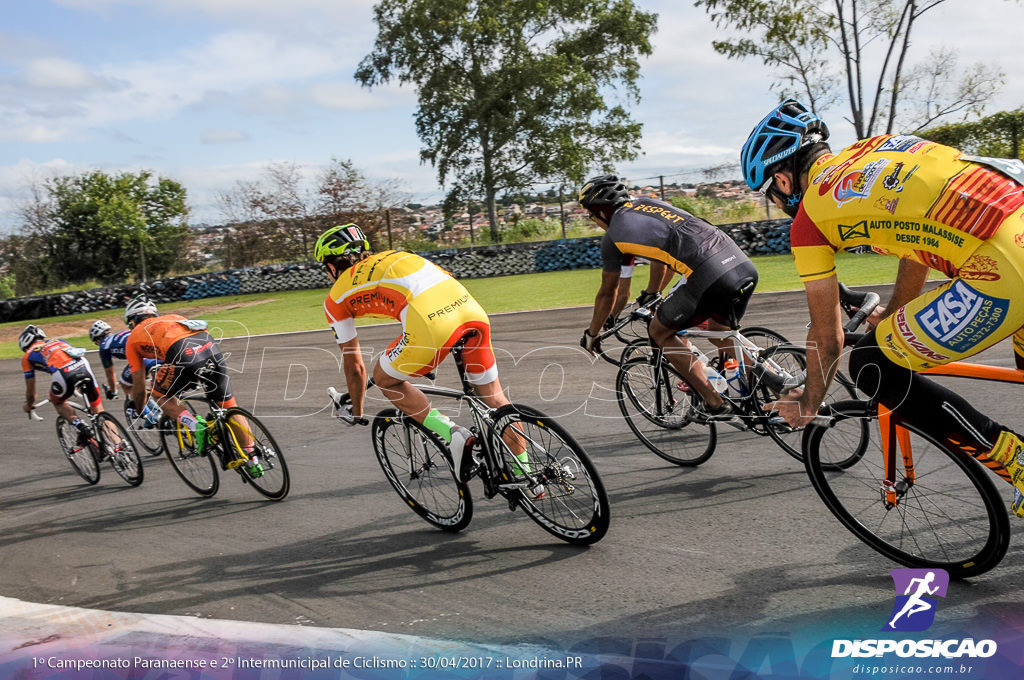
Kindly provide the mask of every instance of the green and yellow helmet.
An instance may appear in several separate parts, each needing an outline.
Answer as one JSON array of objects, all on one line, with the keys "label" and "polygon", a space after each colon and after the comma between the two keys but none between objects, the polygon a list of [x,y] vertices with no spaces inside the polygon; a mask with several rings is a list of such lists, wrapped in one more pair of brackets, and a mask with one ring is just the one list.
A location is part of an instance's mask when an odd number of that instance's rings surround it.
[{"label": "green and yellow helmet", "polygon": [[328,260],[344,255],[357,255],[370,251],[370,244],[364,233],[357,225],[351,223],[332,227],[324,232],[317,241],[314,250],[314,257],[318,262],[323,263]]}]

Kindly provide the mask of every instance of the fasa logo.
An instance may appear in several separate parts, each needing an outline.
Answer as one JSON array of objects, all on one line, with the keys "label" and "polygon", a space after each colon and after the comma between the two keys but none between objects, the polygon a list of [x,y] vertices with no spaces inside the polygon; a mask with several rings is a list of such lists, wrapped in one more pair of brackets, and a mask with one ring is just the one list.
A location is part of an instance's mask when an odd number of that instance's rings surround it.
[{"label": "fasa logo", "polygon": [[949,581],[949,574],[943,569],[895,569],[890,571],[894,584],[896,595],[892,613],[887,624],[880,630],[909,632],[926,630],[934,622],[937,603],[935,597],[945,597]]},{"label": "fasa logo", "polygon": [[950,287],[915,315],[915,319],[925,333],[944,347],[955,352],[966,352],[983,340],[999,327],[1006,318],[1010,300],[987,295],[973,288],[962,280],[954,280]]}]

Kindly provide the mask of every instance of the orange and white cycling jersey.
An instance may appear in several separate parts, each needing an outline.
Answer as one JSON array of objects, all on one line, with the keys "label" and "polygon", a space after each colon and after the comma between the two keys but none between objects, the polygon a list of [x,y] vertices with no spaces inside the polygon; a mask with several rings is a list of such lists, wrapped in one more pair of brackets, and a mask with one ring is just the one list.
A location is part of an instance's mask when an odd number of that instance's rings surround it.
[{"label": "orange and white cycling jersey", "polygon": [[913,260],[952,277],[952,281],[919,297],[883,321],[877,335],[889,358],[918,370],[974,354],[1017,331],[1024,323],[1024,186],[1010,177],[1015,172],[1014,161],[966,156],[956,149],[908,135],[884,135],[859,142],[835,154],[821,157],[809,171],[809,183],[791,230],[791,243],[798,274],[806,283],[835,275],[835,253],[841,249],[856,252],[871,251]]},{"label": "orange and white cycling jersey", "polygon": [[403,380],[432,371],[462,336],[473,329],[478,333],[467,342],[463,353],[469,381],[474,384],[486,384],[497,378],[496,364],[490,342],[490,327],[487,314],[465,288],[447,272],[416,254],[398,251],[386,251],[370,256],[351,266],[338,278],[325,301],[325,313],[338,343],[348,342],[356,337],[355,319],[362,317],[389,318],[403,322],[403,335],[394,340],[380,357],[381,367],[392,377]]}]

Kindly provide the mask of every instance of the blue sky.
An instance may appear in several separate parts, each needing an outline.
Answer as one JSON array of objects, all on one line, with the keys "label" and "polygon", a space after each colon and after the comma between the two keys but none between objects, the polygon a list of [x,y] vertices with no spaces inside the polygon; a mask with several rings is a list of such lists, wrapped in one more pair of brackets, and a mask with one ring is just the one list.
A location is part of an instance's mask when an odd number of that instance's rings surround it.
[{"label": "blue sky", "polygon": [[[288,161],[309,169],[310,175],[334,158],[349,159],[373,180],[400,180],[415,201],[433,202],[443,195],[431,167],[418,164],[419,141],[412,126],[416,95],[410,87],[360,88],[351,77],[360,59],[371,50],[375,35],[371,0],[0,0],[5,19],[0,25],[0,230],[9,231],[32,180],[97,168],[110,171],[147,169],[180,182],[188,189],[194,223],[220,223],[215,197],[240,181],[256,179],[270,162]],[[672,0],[636,0],[641,7],[660,14],[654,55],[643,63],[642,102],[632,113],[644,125],[642,157],[617,169],[630,179],[657,175],[697,181],[697,169],[734,161],[750,128],[777,99],[768,89],[769,71],[755,61],[730,61],[712,51],[711,40],[722,36],[699,9]],[[998,64],[1007,75],[1007,85],[989,106],[988,112],[1024,106],[1024,77],[1018,45],[1024,10],[1021,0],[950,0],[926,15],[917,25],[913,54],[921,58],[935,45],[955,45],[963,65],[981,61]],[[836,109],[828,117],[836,146],[854,141],[852,130]]]}]

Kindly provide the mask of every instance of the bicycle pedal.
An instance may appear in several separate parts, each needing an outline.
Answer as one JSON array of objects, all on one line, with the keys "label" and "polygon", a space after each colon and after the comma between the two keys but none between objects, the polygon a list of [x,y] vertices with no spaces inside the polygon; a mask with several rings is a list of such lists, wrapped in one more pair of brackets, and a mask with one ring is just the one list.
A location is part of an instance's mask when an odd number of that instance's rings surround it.
[{"label": "bicycle pedal", "polygon": [[246,461],[240,458],[235,459],[230,461],[226,464],[227,469],[235,469],[243,465]]}]

